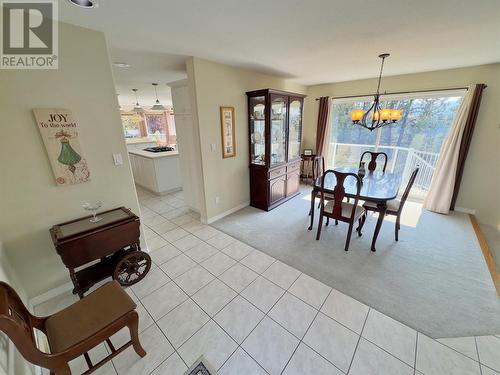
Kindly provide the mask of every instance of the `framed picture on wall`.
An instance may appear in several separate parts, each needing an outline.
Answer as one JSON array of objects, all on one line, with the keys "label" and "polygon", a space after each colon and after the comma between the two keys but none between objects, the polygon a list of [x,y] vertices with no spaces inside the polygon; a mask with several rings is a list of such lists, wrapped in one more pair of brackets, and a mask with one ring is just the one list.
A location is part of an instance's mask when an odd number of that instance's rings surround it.
[{"label": "framed picture on wall", "polygon": [[236,155],[235,144],[235,114],[234,107],[220,106],[221,131],[222,149],[222,154],[223,158],[233,157]]},{"label": "framed picture on wall", "polygon": [[90,172],[80,144],[79,129],[79,125],[77,121],[73,119],[72,112],[66,109],[56,109],[44,108],[42,109],[33,109],[34,115],[53,171],[56,184],[60,186],[82,183],[90,180]]}]

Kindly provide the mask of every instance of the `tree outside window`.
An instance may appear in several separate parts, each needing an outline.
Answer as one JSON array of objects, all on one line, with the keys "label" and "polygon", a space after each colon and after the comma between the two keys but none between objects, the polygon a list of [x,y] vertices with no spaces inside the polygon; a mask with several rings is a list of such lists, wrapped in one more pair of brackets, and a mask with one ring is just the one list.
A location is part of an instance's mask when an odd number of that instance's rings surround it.
[{"label": "tree outside window", "polygon": [[436,92],[421,94],[410,94],[406,96],[382,97],[381,108],[400,109],[402,113],[401,119],[397,122],[372,131],[357,125],[352,125],[351,114],[352,110],[357,109],[367,110],[371,105],[373,98],[366,97],[333,100],[332,107],[330,142],[326,162],[329,168],[335,168],[344,167],[357,168],[362,152],[367,151],[374,151],[385,152],[388,156],[387,170],[402,174],[404,181],[417,165],[420,169],[413,193],[419,194],[419,198],[423,198],[429,187],[442,144],[450,129],[462,99],[464,92]]},{"label": "tree outside window", "polygon": [[170,110],[163,112],[147,112],[143,114],[131,113],[122,113],[121,117],[125,138],[149,138],[160,143],[174,145],[176,144],[176,136],[174,118]]}]

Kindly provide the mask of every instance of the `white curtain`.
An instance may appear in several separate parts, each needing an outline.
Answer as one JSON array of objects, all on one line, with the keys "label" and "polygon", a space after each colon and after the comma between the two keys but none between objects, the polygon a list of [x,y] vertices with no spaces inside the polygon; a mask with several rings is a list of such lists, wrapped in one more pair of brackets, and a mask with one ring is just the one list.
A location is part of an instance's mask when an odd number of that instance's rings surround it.
[{"label": "white curtain", "polygon": [[460,148],[463,133],[469,114],[475,86],[469,86],[455,117],[451,128],[447,137],[443,143],[433,176],[429,192],[424,200],[423,207],[431,211],[444,214],[449,214],[454,188]]}]

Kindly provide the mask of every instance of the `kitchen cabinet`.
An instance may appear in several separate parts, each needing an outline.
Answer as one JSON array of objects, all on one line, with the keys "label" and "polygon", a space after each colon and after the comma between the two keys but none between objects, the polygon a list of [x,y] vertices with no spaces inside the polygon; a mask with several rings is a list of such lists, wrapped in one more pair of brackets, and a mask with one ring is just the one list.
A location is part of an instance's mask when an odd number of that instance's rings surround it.
[{"label": "kitchen cabinet", "polygon": [[156,194],[165,194],[182,189],[182,179],[180,169],[178,151],[171,151],[156,153],[140,150],[129,151],[129,157],[134,180],[136,184]]}]

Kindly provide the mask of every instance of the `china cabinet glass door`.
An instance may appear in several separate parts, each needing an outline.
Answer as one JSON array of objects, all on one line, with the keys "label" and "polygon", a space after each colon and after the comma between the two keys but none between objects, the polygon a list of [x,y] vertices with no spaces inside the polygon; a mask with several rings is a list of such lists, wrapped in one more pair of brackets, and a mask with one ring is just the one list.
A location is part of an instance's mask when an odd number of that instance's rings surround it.
[{"label": "china cabinet glass door", "polygon": [[270,118],[271,116],[270,143],[270,162],[271,166],[282,163],[286,161],[286,143],[287,121],[287,97],[271,95],[271,111]]},{"label": "china cabinet glass door", "polygon": [[289,115],[289,122],[288,155],[288,161],[299,158],[300,156],[301,139],[302,125],[302,100],[290,98]]},{"label": "china cabinet glass door", "polygon": [[259,96],[249,98],[250,108],[250,124],[251,164],[265,165],[266,161],[265,130],[265,96]]}]

